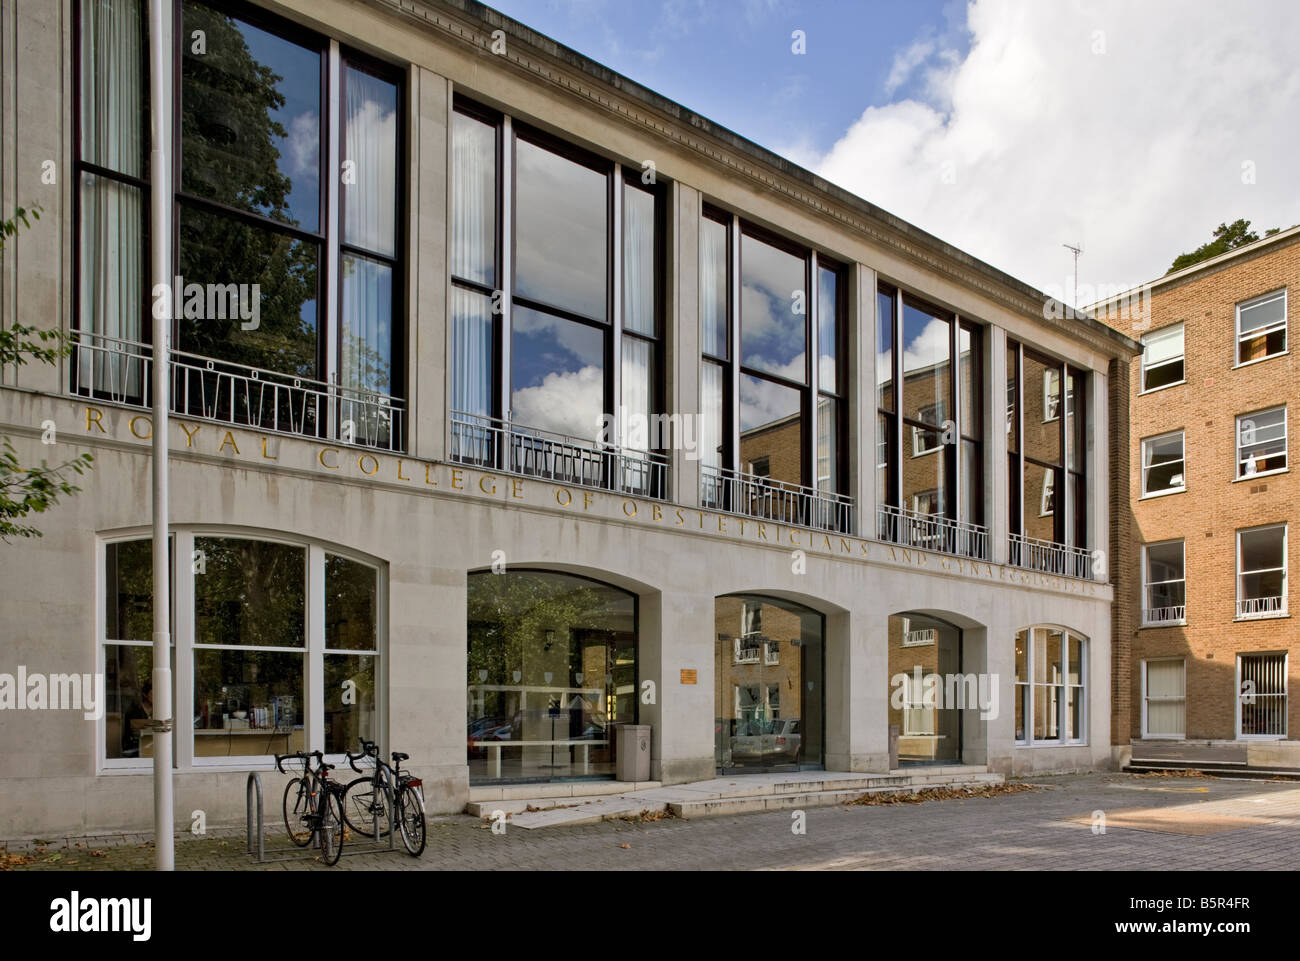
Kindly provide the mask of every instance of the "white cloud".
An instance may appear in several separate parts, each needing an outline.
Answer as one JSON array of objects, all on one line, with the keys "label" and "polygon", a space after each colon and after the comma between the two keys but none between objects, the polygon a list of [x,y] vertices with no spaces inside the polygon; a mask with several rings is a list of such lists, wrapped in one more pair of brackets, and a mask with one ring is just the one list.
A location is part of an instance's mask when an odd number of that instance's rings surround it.
[{"label": "white cloud", "polygon": [[886,93],[893,93],[912,75],[913,71],[935,51],[935,43],[931,40],[921,40],[896,53],[885,85]]},{"label": "white cloud", "polygon": [[604,379],[601,368],[587,365],[579,370],[547,374],[540,385],[514,390],[511,401],[513,419],[519,424],[580,439],[595,440],[600,437],[602,425],[601,415],[604,404]]},{"label": "white cloud", "polygon": [[[1300,32],[1300,5],[1288,2],[1236,4],[1106,0],[1086,6],[1033,0],[972,0],[966,13],[971,45],[963,58],[943,46],[931,55],[924,102],[910,99],[867,109],[816,167],[822,175],[974,255],[1050,293],[1070,294],[1073,259],[1062,243],[1084,243],[1078,274],[1082,285],[1138,283],[1162,275],[1174,257],[1208,240],[1215,225],[1244,216],[1258,229],[1300,223],[1300,198],[1295,175],[1300,148],[1300,61],[1293,49]],[[900,53],[890,79],[899,83],[924,60],[920,44]],[[1254,163],[1255,184],[1243,183],[1243,164]]]}]

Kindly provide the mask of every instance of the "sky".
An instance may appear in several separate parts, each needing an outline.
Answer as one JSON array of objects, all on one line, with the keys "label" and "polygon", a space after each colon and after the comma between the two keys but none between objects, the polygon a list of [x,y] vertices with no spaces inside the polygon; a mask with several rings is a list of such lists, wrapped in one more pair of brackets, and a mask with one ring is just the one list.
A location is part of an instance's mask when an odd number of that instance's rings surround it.
[{"label": "sky", "polygon": [[[1300,59],[1293,48],[1300,33],[1300,3],[1290,0],[771,0],[491,0],[499,11],[813,171],[994,266],[1068,303],[1088,304],[1099,287],[1127,288],[1161,276],[1176,256],[1209,240],[1216,225],[1246,217],[1256,230],[1300,224]],[[1073,254],[1063,245],[1081,246],[1076,297]]]}]

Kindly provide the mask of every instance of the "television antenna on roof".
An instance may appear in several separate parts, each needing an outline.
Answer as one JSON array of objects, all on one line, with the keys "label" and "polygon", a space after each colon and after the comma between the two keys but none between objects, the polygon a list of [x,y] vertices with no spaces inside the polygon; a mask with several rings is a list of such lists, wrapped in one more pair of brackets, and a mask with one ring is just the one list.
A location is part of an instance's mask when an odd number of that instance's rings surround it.
[{"label": "television antenna on roof", "polygon": [[1078,270],[1078,262],[1079,256],[1083,249],[1081,243],[1073,245],[1067,243],[1062,245],[1072,252],[1074,263],[1074,285],[1072,293],[1072,304],[1077,310]]}]

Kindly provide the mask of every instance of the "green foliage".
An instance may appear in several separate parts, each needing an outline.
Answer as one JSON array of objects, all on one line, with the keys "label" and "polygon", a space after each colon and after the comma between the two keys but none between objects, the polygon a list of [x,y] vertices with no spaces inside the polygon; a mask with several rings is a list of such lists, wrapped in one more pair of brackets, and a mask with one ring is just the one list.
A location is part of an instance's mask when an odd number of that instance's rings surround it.
[{"label": "green foliage", "polygon": [[[81,489],[70,482],[69,477],[72,473],[80,475],[92,465],[93,457],[85,453],[52,468],[43,460],[38,467],[22,467],[8,438],[0,438],[0,540],[7,542],[13,537],[40,537],[42,532],[22,520],[34,513],[43,513],[57,503],[60,496],[76,494]],[[0,365],[24,365],[30,357],[43,363],[53,364],[72,350],[61,331],[36,328],[19,324],[0,330]],[[16,237],[21,228],[30,228],[32,220],[38,220],[41,206],[35,204],[30,208],[17,207],[14,218],[0,222],[0,251],[8,238]]]},{"label": "green foliage", "polygon": [[[1214,231],[1212,240],[1190,252],[1179,255],[1174,261],[1167,274],[1181,270],[1234,249],[1259,240],[1260,236],[1257,232],[1250,230],[1250,220],[1239,219],[1230,224],[1221,223]],[[1273,228],[1266,231],[1265,236],[1270,236],[1278,232],[1280,228]]]}]

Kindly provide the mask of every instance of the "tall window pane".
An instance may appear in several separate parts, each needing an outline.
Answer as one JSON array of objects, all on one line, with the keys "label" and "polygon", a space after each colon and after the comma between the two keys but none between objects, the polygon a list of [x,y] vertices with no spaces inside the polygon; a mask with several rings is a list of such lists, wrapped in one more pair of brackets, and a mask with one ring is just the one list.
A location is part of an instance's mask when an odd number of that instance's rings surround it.
[{"label": "tall window pane", "polygon": [[388,257],[395,256],[397,241],[398,92],[395,85],[348,65],[343,72],[344,100],[344,175],[342,179],[344,242]]},{"label": "tall window pane", "polygon": [[305,647],[306,550],[297,546],[235,538],[196,537],[195,612],[195,642],[201,644],[285,647]]},{"label": "tall window pane", "polygon": [[834,392],[839,390],[837,378],[838,354],[838,318],[837,275],[832,269],[820,268],[818,272],[819,277],[818,296],[818,350],[819,356],[818,385],[820,390]]},{"label": "tall window pane", "polygon": [[728,231],[726,226],[708,218],[700,220],[700,280],[701,348],[703,353],[724,359],[729,357],[727,317],[727,241]]},{"label": "tall window pane", "polygon": [[511,364],[511,417],[518,424],[591,442],[600,436],[604,410],[604,333],[596,328],[516,306],[512,326]]},{"label": "tall window pane", "polygon": [[83,172],[80,179],[79,304],[78,328],[83,334],[81,341],[96,349],[80,351],[77,356],[78,387],[128,399],[142,397],[144,369],[136,348],[126,347],[119,355],[113,340],[142,341],[144,254],[143,238],[144,198],[139,188]]},{"label": "tall window pane", "polygon": [[654,448],[657,438],[651,436],[655,406],[654,387],[652,379],[654,344],[632,337],[624,337],[622,341],[622,361],[621,378],[623,418],[621,447],[645,452]]},{"label": "tall window pane", "polygon": [[496,128],[457,111],[453,115],[452,134],[451,275],[489,286],[495,285],[496,193]]},{"label": "tall window pane", "polygon": [[762,477],[802,486],[803,433],[801,419],[801,393],[796,389],[748,375],[742,375],[740,385],[740,454],[742,471]]},{"label": "tall window pane", "polygon": [[515,148],[516,199],[515,220],[515,294],[592,318],[607,319],[607,228],[608,209],[607,176],[519,138]]},{"label": "tall window pane", "polygon": [[[1062,463],[1061,434],[1059,419],[1060,390],[1059,367],[1050,367],[1026,351],[1023,358],[1022,396],[1025,407],[1023,419],[1025,456],[1047,463],[1056,464]],[[1055,373],[1056,377],[1050,377],[1048,373]]]},{"label": "tall window pane", "polygon": [[806,363],[805,323],[808,307],[808,293],[805,289],[805,262],[800,258],[746,234],[742,237],[741,258],[741,360],[745,366],[775,374],[799,383],[807,382]]},{"label": "tall window pane", "polygon": [[656,335],[655,234],[655,198],[653,194],[624,183],[623,188],[623,329],[650,336]]},{"label": "tall window pane", "polygon": [[144,177],[144,139],[147,111],[147,100],[142,67],[145,57],[140,0],[81,0],[80,102],[81,106],[81,156],[83,160],[134,177]]},{"label": "tall window pane", "polygon": [[877,296],[877,349],[876,372],[878,388],[878,406],[883,409],[892,411],[894,407],[893,388],[893,363],[894,297],[891,293],[880,291]]},{"label": "tall window pane", "polygon": [[950,381],[950,322],[905,302],[902,329],[903,373],[902,409],[906,418],[916,420],[931,420],[922,416],[922,409],[938,409],[937,424],[951,417],[953,411]]},{"label": "tall window pane", "polygon": [[839,466],[838,447],[838,405],[834,399],[824,396],[819,399],[817,417],[817,488],[822,491],[833,492],[838,491],[838,470]]},{"label": "tall window pane", "polygon": [[206,39],[205,53],[196,53],[193,44],[182,44],[181,136],[182,140],[181,190],[314,232],[320,227],[321,111],[321,53],[191,1],[183,6],[183,36],[202,29]]},{"label": "tall window pane", "polygon": [[453,285],[451,295],[452,333],[452,356],[449,364],[451,376],[451,405],[453,410],[477,415],[490,416],[494,409],[492,393],[494,361],[493,334],[494,328],[490,297]]},{"label": "tall window pane", "polygon": [[341,385],[356,390],[393,394],[394,372],[392,368],[393,348],[392,326],[393,308],[393,270],[388,264],[358,255],[346,254],[341,258],[342,280],[342,338],[339,361]]},{"label": "tall window pane", "polygon": [[723,369],[720,365],[706,361],[701,365],[701,404],[700,459],[703,466],[717,468],[722,466],[724,460],[723,447],[724,428],[723,423]]}]

